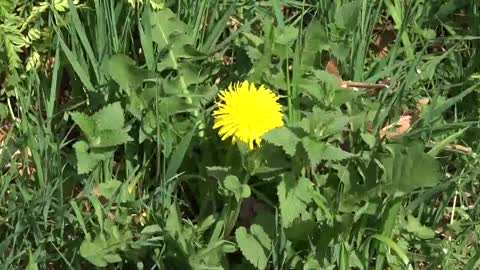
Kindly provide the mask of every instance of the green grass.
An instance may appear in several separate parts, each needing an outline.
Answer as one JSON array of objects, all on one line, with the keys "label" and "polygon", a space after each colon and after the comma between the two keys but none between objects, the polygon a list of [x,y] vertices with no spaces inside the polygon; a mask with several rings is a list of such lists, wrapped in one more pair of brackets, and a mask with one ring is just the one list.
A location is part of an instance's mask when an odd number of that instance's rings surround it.
[{"label": "green grass", "polygon": [[[0,115],[4,128],[0,157],[0,269],[300,269],[476,269],[480,266],[479,143],[480,6],[473,1],[448,0],[414,1],[387,0],[245,1],[152,1],[101,0],[83,1],[61,0],[54,5],[39,1],[5,1],[0,4]],[[242,144],[231,144],[221,140],[211,126],[215,95],[232,82],[246,80],[266,85],[282,97],[286,125],[264,135],[264,144],[252,151]],[[325,65],[333,58],[344,81],[366,84],[386,83],[388,87],[345,89]],[[385,126],[408,118],[408,130],[391,129],[384,138]],[[378,38],[388,42],[382,55],[372,46]],[[418,104],[427,97],[428,105]]]}]

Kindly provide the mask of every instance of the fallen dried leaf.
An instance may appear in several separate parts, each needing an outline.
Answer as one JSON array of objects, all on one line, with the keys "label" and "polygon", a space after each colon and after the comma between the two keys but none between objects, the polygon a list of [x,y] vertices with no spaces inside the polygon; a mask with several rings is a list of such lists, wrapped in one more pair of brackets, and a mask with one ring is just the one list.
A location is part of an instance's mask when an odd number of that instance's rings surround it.
[{"label": "fallen dried leaf", "polygon": [[368,89],[376,89],[388,87],[388,85],[383,83],[379,83],[375,84],[376,83],[359,82],[347,81],[343,80],[342,76],[339,71],[338,68],[337,64],[336,59],[332,58],[326,63],[325,67],[325,71],[335,76],[339,79],[341,88],[357,91],[361,88]]},{"label": "fallen dried leaf", "polygon": [[382,128],[379,134],[381,138],[385,137],[385,135],[387,139],[390,139],[398,136],[405,133],[410,127],[411,126],[412,116],[410,115],[402,115],[397,122],[386,126]]},{"label": "fallen dried leaf", "polygon": [[336,59],[332,58],[327,62],[327,63],[325,66],[325,71],[331,74],[336,76],[339,80],[343,82],[343,79],[338,69]]},{"label": "fallen dried leaf", "polygon": [[230,17],[230,18],[227,22],[227,27],[228,27],[232,28],[235,33],[238,29],[238,25],[239,27],[240,23],[236,18]]},{"label": "fallen dried leaf", "polygon": [[460,145],[447,145],[446,148],[450,150],[456,150],[467,153],[472,153],[472,148]]}]

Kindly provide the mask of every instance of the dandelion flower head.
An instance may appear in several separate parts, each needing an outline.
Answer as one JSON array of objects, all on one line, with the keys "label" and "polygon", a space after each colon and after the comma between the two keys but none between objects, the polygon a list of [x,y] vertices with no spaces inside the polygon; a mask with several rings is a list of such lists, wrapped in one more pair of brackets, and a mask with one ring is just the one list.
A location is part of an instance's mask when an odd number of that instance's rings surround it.
[{"label": "dandelion flower head", "polygon": [[281,111],[281,105],[277,102],[279,98],[270,90],[263,85],[257,87],[252,83],[245,81],[232,84],[226,89],[221,91],[218,95],[217,108],[213,113],[214,121],[214,129],[219,128],[218,134],[224,140],[232,136],[232,143],[237,139],[249,145],[250,149],[254,149],[254,143],[259,145],[261,141],[261,136],[272,129],[283,125],[283,115]]}]

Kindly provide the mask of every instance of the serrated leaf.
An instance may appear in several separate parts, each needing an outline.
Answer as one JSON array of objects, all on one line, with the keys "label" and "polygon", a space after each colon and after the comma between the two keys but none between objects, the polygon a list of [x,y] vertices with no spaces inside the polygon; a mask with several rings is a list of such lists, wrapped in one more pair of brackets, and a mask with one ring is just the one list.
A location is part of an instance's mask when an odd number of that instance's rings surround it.
[{"label": "serrated leaf", "polygon": [[180,234],[182,230],[182,226],[180,218],[176,204],[172,204],[169,208],[169,213],[167,218],[166,223],[165,229],[171,234],[175,236],[176,235],[180,235]]},{"label": "serrated leaf", "polygon": [[250,197],[251,193],[250,187],[248,185],[242,184],[239,181],[237,177],[232,175],[228,175],[224,180],[223,183],[225,188],[233,193],[237,201],[239,201],[243,198],[247,198]]},{"label": "serrated leaf", "polygon": [[263,227],[257,224],[253,224],[252,226],[251,224],[250,230],[251,234],[258,240],[265,249],[269,250],[272,246],[272,241],[268,235],[265,231]]},{"label": "serrated leaf", "polygon": [[425,226],[421,224],[419,220],[411,215],[410,214],[407,218],[407,224],[405,225],[405,229],[409,232],[414,234],[420,238],[423,239],[430,239],[434,238],[435,234],[435,233],[432,229]]},{"label": "serrated leaf", "polygon": [[96,127],[94,119],[93,119],[89,116],[83,113],[77,112],[73,112],[69,114],[72,118],[72,119],[79,127],[85,134],[88,138],[89,138],[93,137],[96,131]]},{"label": "serrated leaf", "polygon": [[185,33],[187,29],[187,25],[178,19],[176,15],[169,9],[160,10],[152,13],[151,17],[152,31],[152,37],[153,41],[159,45],[159,50],[163,50],[172,44],[173,39],[181,34]]},{"label": "serrated leaf", "polygon": [[92,141],[91,146],[94,147],[99,148],[106,147],[110,147],[123,144],[133,140],[128,134],[125,130],[104,130],[97,133],[97,134]]},{"label": "serrated leaf", "polygon": [[268,142],[278,146],[282,147],[287,154],[291,156],[295,154],[297,145],[300,139],[293,131],[286,127],[282,126],[274,129],[266,133],[263,137]]},{"label": "serrated leaf", "polygon": [[344,29],[349,30],[353,28],[357,25],[357,23],[361,9],[360,2],[358,1],[351,1],[353,2],[348,2],[341,6],[339,8],[336,12],[335,17],[335,23],[339,28],[343,28]]},{"label": "serrated leaf", "polygon": [[311,163],[317,164],[324,160],[331,161],[339,161],[356,156],[339,148],[327,143],[321,142],[316,141],[309,138],[305,138],[301,141]]},{"label": "serrated leaf", "polygon": [[235,233],[235,237],[238,245],[244,257],[257,269],[265,269],[267,266],[268,260],[267,256],[266,251],[260,242],[252,235],[248,233],[245,227],[239,227]]},{"label": "serrated leaf", "polygon": [[76,157],[77,161],[77,170],[79,174],[87,173],[94,169],[94,168],[98,163],[99,161],[95,159],[91,158],[88,152],[89,148],[87,143],[83,141],[79,141],[74,144],[73,147],[75,150]]},{"label": "serrated leaf", "polygon": [[121,262],[122,260],[120,256],[118,254],[114,253],[112,254],[106,254],[103,258],[106,262],[111,264]]},{"label": "serrated leaf", "polygon": [[208,176],[212,177],[219,181],[221,181],[226,178],[229,174],[230,168],[217,166],[213,166],[211,167],[206,167],[206,169]]},{"label": "serrated leaf", "polygon": [[91,263],[98,267],[106,267],[107,263],[103,258],[102,254],[102,250],[104,247],[101,242],[97,241],[94,241],[96,242],[84,240],[86,241],[83,241],[80,247],[80,255]]},{"label": "serrated leaf", "polygon": [[203,71],[202,73],[202,67],[194,64],[190,62],[181,62],[183,63],[179,63],[178,68],[179,74],[183,79],[185,84],[188,86],[195,84],[199,84],[207,79],[209,74]]},{"label": "serrated leaf", "polygon": [[437,160],[424,152],[424,146],[419,144],[409,146],[399,145],[387,145],[391,153],[390,155],[382,157],[379,161],[383,164],[385,173],[383,179],[387,186],[392,187],[394,192],[397,190],[406,193],[410,192],[418,188],[425,187],[432,187],[438,184],[443,177],[440,171],[440,165]]},{"label": "serrated leaf", "polygon": [[291,44],[297,39],[298,35],[298,30],[297,28],[290,25],[281,29],[277,28],[275,28],[275,43],[285,45],[289,45]]},{"label": "serrated leaf", "polygon": [[111,199],[115,193],[122,184],[123,183],[115,179],[111,179],[111,180],[101,183],[98,185],[98,189],[101,196],[105,197],[107,199]]},{"label": "serrated leaf", "polygon": [[123,128],[125,120],[124,119],[124,112],[119,102],[117,102],[107,105],[97,112],[92,116],[97,126],[97,130],[101,131],[108,130],[119,130]]},{"label": "serrated leaf", "polygon": [[103,238],[98,236],[92,241],[85,239],[80,246],[80,255],[91,263],[98,267],[106,267],[110,263],[116,263],[122,260],[116,251],[125,249],[132,239],[132,233],[128,230],[124,230],[120,231],[118,227],[114,225],[111,225],[111,222],[105,222],[105,233]]},{"label": "serrated leaf", "polygon": [[111,57],[107,62],[106,67],[108,73],[116,83],[120,85],[121,88],[126,89],[134,89],[140,86],[144,80],[154,77],[156,73],[146,70],[145,70],[136,66],[136,62],[128,56],[121,54],[116,54]]},{"label": "serrated leaf", "polygon": [[163,232],[163,229],[157,224],[153,224],[155,225],[150,225],[145,227],[141,232],[141,234],[153,234],[161,232]]},{"label": "serrated leaf", "polygon": [[282,222],[283,227],[289,227],[295,219],[301,215],[301,213],[305,211],[308,203],[312,202],[312,195],[313,189],[312,184],[309,179],[303,177],[296,180],[291,173],[286,173],[283,177],[280,183],[277,188],[277,192],[279,199],[280,207],[280,211]]},{"label": "serrated leaf", "polygon": [[332,89],[339,88],[341,84],[341,78],[340,78],[336,76],[335,75],[323,70],[314,70],[313,73],[315,77],[319,81],[323,83],[330,89]]},{"label": "serrated leaf", "polygon": [[313,66],[320,64],[319,54],[321,50],[328,49],[329,47],[329,41],[328,36],[325,30],[325,26],[323,22],[317,20],[310,23],[306,31],[305,38],[304,47],[302,51],[301,61],[302,63],[302,69],[306,71],[310,71]]},{"label": "serrated leaf", "polygon": [[305,118],[301,120],[300,126],[308,133],[311,134],[320,139],[328,137],[339,133],[343,131],[348,124],[350,120],[350,118],[338,111],[325,111],[317,107],[314,107],[312,112],[308,114]]}]

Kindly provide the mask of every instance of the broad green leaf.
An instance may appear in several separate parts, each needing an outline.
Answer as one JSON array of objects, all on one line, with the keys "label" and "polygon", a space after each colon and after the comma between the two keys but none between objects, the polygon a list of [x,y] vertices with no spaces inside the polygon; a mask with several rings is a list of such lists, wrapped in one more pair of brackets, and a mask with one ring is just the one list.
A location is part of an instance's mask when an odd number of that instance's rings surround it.
[{"label": "broad green leaf", "polygon": [[187,25],[178,19],[176,15],[168,8],[151,13],[152,37],[153,41],[157,43],[160,51],[165,49],[172,44],[172,39],[174,39],[176,35],[184,34],[187,30]]},{"label": "broad green leaf", "polygon": [[316,164],[320,163],[322,161],[338,161],[354,157],[355,155],[345,151],[339,148],[327,143],[315,141],[307,137],[302,139],[302,143],[311,163]]},{"label": "broad green leaf", "polygon": [[284,126],[273,129],[262,136],[268,142],[278,146],[282,147],[287,154],[291,156],[295,155],[297,143],[301,141],[294,132],[288,128]]},{"label": "broad green leaf", "polygon": [[387,186],[391,187],[402,192],[408,193],[418,188],[425,187],[432,187],[439,183],[442,178],[438,161],[424,152],[424,147],[420,144],[416,144],[412,146],[394,145],[387,146],[391,150],[391,154],[380,159],[380,162],[383,164],[385,173],[383,177],[383,181],[386,182]]},{"label": "broad green leaf", "polygon": [[283,177],[280,183],[277,188],[277,192],[279,200],[280,206],[280,211],[282,223],[283,227],[289,227],[296,218],[299,217],[302,212],[306,211],[307,205],[309,203],[312,201],[312,196],[313,188],[312,184],[309,179],[303,177],[296,180],[291,173],[286,173]]},{"label": "broad green leaf", "polygon": [[350,30],[356,26],[359,18],[359,16],[361,9],[361,4],[360,2],[356,0],[357,1],[348,2],[341,6],[336,10],[335,19],[335,23],[338,27],[343,29]]},{"label": "broad green leaf", "polygon": [[296,27],[289,25],[282,29],[276,28],[275,29],[275,43],[283,45],[291,45],[297,39],[298,35],[298,30]]},{"label": "broad green leaf", "polygon": [[317,107],[314,107],[312,112],[302,119],[300,125],[307,133],[311,134],[320,139],[321,139],[337,134],[341,132],[345,129],[349,122],[350,118],[338,111],[325,111]]},{"label": "broad green leaf", "polygon": [[[322,70],[316,70],[312,72],[317,80],[321,82],[326,84],[326,86],[330,89],[340,88],[341,81],[338,77],[326,71]],[[349,91],[345,91],[343,92],[347,92]]]},{"label": "broad green leaf", "polygon": [[229,174],[230,168],[225,167],[213,166],[211,167],[206,167],[206,169],[208,176],[212,177],[219,181],[221,181],[226,178]]},{"label": "broad green leaf", "polygon": [[108,73],[112,78],[115,82],[119,84],[121,88],[126,89],[134,89],[140,86],[144,80],[154,77],[155,75],[153,72],[146,70],[137,67],[135,61],[129,57],[125,55],[121,54],[116,54],[111,57],[107,62],[106,67]]},{"label": "broad green leaf", "polygon": [[26,270],[38,270],[38,266],[33,255],[32,254],[31,250],[29,248],[29,258],[28,267],[27,265]]},{"label": "broad green leaf", "polygon": [[91,241],[84,240],[81,245],[80,248],[80,255],[94,265],[98,267],[106,267],[108,263],[104,260],[103,255],[104,244],[98,239],[97,238],[95,242]]},{"label": "broad green leaf", "polygon": [[105,226],[105,233],[102,237],[98,236],[92,241],[87,239],[83,241],[80,247],[80,255],[91,263],[98,267],[106,267],[110,263],[117,263],[122,260],[117,252],[126,248],[132,241],[132,233],[128,230],[121,230],[111,222],[106,219]]},{"label": "broad green leaf", "polygon": [[84,141],[78,141],[72,146],[75,150],[76,157],[77,161],[77,170],[79,174],[87,173],[93,170],[101,160],[103,160],[108,157],[108,154],[104,154],[90,153],[88,144]]},{"label": "broad green leaf", "polygon": [[260,241],[252,234],[248,233],[246,227],[239,227],[235,233],[235,237],[238,245],[244,257],[257,269],[266,269],[268,261],[267,251]]},{"label": "broad green leaf", "polygon": [[305,36],[304,47],[302,51],[301,61],[302,65],[302,69],[306,71],[311,71],[312,67],[321,65],[319,55],[320,51],[324,50],[329,48],[329,41],[328,36],[325,30],[325,25],[320,21],[312,21],[309,25],[306,31]]},{"label": "broad green leaf", "polygon": [[153,234],[161,232],[163,232],[163,229],[157,224],[153,224],[155,225],[151,225],[144,227],[142,231],[141,230],[141,234]]},{"label": "broad green leaf", "polygon": [[366,132],[364,132],[360,134],[360,135],[362,139],[369,147],[371,149],[375,146],[376,140],[377,140],[375,136],[370,133]]},{"label": "broad green leaf", "polygon": [[112,179],[106,182],[98,184],[98,189],[101,195],[107,199],[111,199],[113,196],[115,194],[122,184],[123,183],[119,181],[114,179]]},{"label": "broad green leaf", "polygon": [[407,223],[404,228],[409,232],[414,234],[421,239],[431,239],[435,237],[435,233],[432,229],[425,226],[421,224],[419,220],[411,215],[408,215],[407,219]]},{"label": "broad green leaf", "polygon": [[104,130],[97,133],[97,136],[95,136],[91,143],[92,148],[93,147],[99,148],[106,147],[110,147],[123,144],[133,140],[128,134],[127,131],[123,130]]},{"label": "broad green leaf", "polygon": [[85,134],[89,139],[93,137],[96,131],[96,125],[94,119],[91,117],[83,113],[77,112],[72,112],[70,114],[73,120],[80,128]]},{"label": "broad green leaf", "polygon": [[243,198],[247,198],[251,196],[251,191],[248,185],[242,184],[241,184],[236,176],[230,175],[225,178],[223,183],[225,188],[233,193],[237,201],[239,201]]},{"label": "broad green leaf", "polygon": [[189,147],[194,134],[197,129],[197,123],[182,139],[180,143],[174,151],[169,161],[167,166],[167,170],[165,176],[166,179],[171,179],[174,177],[181,165],[188,148]]},{"label": "broad green leaf", "polygon": [[251,234],[259,241],[264,248],[269,250],[272,246],[272,242],[269,236],[265,231],[262,226],[261,226],[257,224],[253,224],[252,226],[251,224],[250,230]]},{"label": "broad green leaf", "polygon": [[111,254],[108,254],[104,255],[103,259],[108,263],[113,264],[113,263],[117,263],[122,261],[121,257],[119,255],[115,253]]},{"label": "broad green leaf", "polygon": [[124,112],[119,102],[116,102],[111,104],[107,105],[93,115],[93,120],[94,118],[97,128],[97,130],[101,131],[108,130],[119,130],[123,128],[125,123],[124,116]]},{"label": "broad green leaf", "polygon": [[206,80],[210,74],[209,74],[204,71],[202,71],[202,67],[189,62],[182,62],[178,64],[178,68],[179,74],[183,79],[186,85],[189,86],[194,84],[198,84]]},{"label": "broad green leaf", "polygon": [[318,260],[313,257],[315,256],[309,256],[306,261],[304,265],[303,270],[313,270],[322,269],[322,267],[318,261]]},{"label": "broad green leaf", "polygon": [[442,4],[438,9],[434,15],[433,17],[440,19],[438,20],[443,20],[448,16],[452,14],[459,9],[467,5],[469,1],[467,0],[446,0],[439,3],[443,3]]}]

